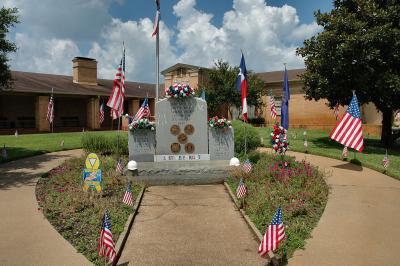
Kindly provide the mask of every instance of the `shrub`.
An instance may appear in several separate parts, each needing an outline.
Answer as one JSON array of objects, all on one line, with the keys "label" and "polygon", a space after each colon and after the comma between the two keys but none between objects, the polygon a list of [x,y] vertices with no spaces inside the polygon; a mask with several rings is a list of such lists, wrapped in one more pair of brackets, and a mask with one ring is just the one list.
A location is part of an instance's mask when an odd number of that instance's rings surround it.
[{"label": "shrub", "polygon": [[[82,137],[82,145],[83,149],[87,152],[93,152],[103,154],[117,154],[118,152],[117,141],[118,137],[117,136],[117,132],[115,135],[111,136],[97,134],[93,134],[87,131]],[[126,132],[120,132],[119,141],[119,153],[127,155],[128,153],[128,138]]]},{"label": "shrub", "polygon": [[261,145],[260,137],[257,130],[254,127],[239,120],[235,120],[231,122],[234,129],[234,137],[235,153],[240,154],[244,153],[245,149],[245,133],[247,137],[247,152],[248,152],[255,149]]}]

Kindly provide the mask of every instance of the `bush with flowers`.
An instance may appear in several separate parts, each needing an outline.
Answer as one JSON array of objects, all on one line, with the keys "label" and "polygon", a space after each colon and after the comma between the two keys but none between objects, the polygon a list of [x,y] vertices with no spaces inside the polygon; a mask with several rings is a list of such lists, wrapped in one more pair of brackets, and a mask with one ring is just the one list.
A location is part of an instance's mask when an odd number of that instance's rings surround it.
[{"label": "bush with flowers", "polygon": [[222,117],[215,116],[208,119],[208,125],[212,128],[231,128],[232,126],[231,121],[227,120],[226,118]]},{"label": "bush with flowers", "polygon": [[195,96],[195,93],[193,88],[186,84],[176,83],[165,89],[165,92],[167,97],[178,98],[192,97]]},{"label": "bush with flowers", "polygon": [[280,155],[284,155],[286,151],[287,151],[289,147],[288,145],[289,145],[286,134],[287,131],[282,126],[278,126],[276,123],[273,128],[273,132],[271,134],[271,141],[272,147],[275,152]]},{"label": "bush with flowers", "polygon": [[146,118],[144,118],[137,120],[133,120],[132,123],[129,124],[129,130],[144,129],[156,130],[155,129],[155,123],[150,121]]}]

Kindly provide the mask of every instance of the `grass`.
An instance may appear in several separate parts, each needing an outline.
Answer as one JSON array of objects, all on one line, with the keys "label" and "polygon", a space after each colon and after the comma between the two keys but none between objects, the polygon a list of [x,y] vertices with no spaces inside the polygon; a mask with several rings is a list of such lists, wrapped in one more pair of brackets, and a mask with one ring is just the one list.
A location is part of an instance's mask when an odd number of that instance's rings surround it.
[{"label": "grass", "polygon": [[[63,150],[82,148],[81,138],[85,134],[89,134],[105,136],[111,136],[116,135],[116,131],[96,131],[92,132],[86,133],[81,132],[61,133],[33,134],[20,134],[17,138],[13,135],[0,135],[0,150],[5,145],[7,149],[8,155],[7,161],[0,158],[0,163],[41,154]],[[61,143],[64,139],[64,147],[61,147]],[[121,135],[126,134],[126,132],[121,131]]]},{"label": "grass", "polygon": [[[115,243],[123,230],[128,217],[133,210],[132,208],[122,203],[121,201],[126,188],[126,179],[119,176],[115,171],[116,160],[110,156],[100,156],[100,160],[102,164],[101,168],[103,172],[103,193],[94,195],[83,191],[81,182],[82,170],[85,158],[84,157],[71,159],[54,169],[46,176],[40,178],[36,187],[36,194],[39,205],[42,209],[45,216],[61,235],[75,247],[77,251],[85,255],[87,259],[96,265],[104,265],[104,258],[100,258],[97,254],[97,240],[100,234],[102,217],[106,209],[108,209],[110,218],[111,228]],[[135,201],[142,187],[140,184],[133,184],[132,188]]]},{"label": "grass", "polygon": [[[385,154],[385,149],[380,143],[379,138],[367,136],[364,139],[364,149],[362,153],[356,152],[349,148],[349,155],[347,160],[372,169],[386,174],[397,179],[400,179],[400,144],[396,144],[390,149],[388,149],[388,154],[390,161],[390,165],[386,172],[385,171],[382,165],[382,161]],[[305,152],[341,160],[341,157],[343,146],[335,141],[331,140],[328,132],[313,130],[307,130],[307,135],[308,147],[304,148],[304,140],[303,129],[289,129],[288,136],[290,150],[301,152]],[[268,128],[257,128],[261,137],[263,138],[265,147],[271,147],[269,142],[272,129]]]},{"label": "grass", "polygon": [[311,236],[311,231],[317,224],[325,208],[328,197],[328,187],[323,178],[323,173],[313,166],[305,162],[295,162],[295,157],[284,157],[284,161],[289,162],[289,168],[282,167],[282,156],[274,156],[270,154],[260,154],[251,158],[258,160],[254,165],[252,173],[247,174],[240,168],[232,171],[228,179],[228,183],[234,192],[238,185],[239,180],[242,176],[249,192],[244,200],[243,209],[263,235],[271,220],[278,206],[282,208],[286,237],[281,246],[274,252],[284,265],[285,260],[292,256],[295,250],[305,246],[305,240]]}]

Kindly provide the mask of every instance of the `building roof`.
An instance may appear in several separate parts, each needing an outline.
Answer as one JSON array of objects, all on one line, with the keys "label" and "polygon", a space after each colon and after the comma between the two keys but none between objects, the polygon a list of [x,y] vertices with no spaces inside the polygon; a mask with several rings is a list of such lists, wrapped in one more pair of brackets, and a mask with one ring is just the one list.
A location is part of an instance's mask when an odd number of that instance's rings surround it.
[{"label": "building roof", "polygon": [[199,70],[202,69],[206,69],[203,67],[192,65],[180,63],[178,63],[168,68],[161,71],[161,74],[165,75],[167,73],[175,70],[180,68],[193,69]]},{"label": "building roof", "polygon": [[[284,71],[274,71],[272,72],[266,72],[256,73],[256,75],[266,83],[282,82],[283,80],[284,75]],[[287,70],[288,74],[288,80],[291,81],[300,80],[299,74],[300,75],[302,74],[307,70],[303,69],[289,69],[291,70]]]},{"label": "building roof", "polygon": [[[53,87],[54,89],[54,94],[80,95],[109,96],[113,86],[113,80],[97,79],[97,85],[89,85],[73,83],[73,80],[71,76],[36,73],[16,71],[12,71],[13,84],[12,85],[12,92],[46,93],[50,93]],[[155,98],[155,84],[132,82],[125,82],[125,97],[134,97],[143,98],[147,96],[150,98]]]}]

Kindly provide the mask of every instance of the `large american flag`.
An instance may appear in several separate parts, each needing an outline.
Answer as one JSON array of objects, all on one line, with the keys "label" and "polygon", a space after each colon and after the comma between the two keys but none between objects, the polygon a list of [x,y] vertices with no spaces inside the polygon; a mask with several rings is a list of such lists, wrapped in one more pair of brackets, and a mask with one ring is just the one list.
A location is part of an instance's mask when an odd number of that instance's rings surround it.
[{"label": "large american flag", "polygon": [[272,119],[276,119],[277,113],[275,103],[274,98],[272,95],[268,98],[270,98],[270,112]]},{"label": "large american flag", "polygon": [[123,50],[123,56],[118,67],[117,72],[114,79],[114,84],[112,92],[107,103],[107,104],[111,109],[111,115],[112,119],[116,119],[120,117],[123,113],[124,98],[125,88],[125,47]]},{"label": "large american flag", "polygon": [[247,173],[251,172],[252,168],[252,165],[249,159],[245,159],[247,160],[243,163],[243,170]]},{"label": "large american flag", "polygon": [[244,182],[243,183],[243,179],[240,179],[240,181],[236,190],[236,195],[238,199],[240,199],[244,197],[247,193],[247,188]]},{"label": "large american flag", "polygon": [[389,167],[390,161],[387,153],[387,149],[386,152],[386,153],[382,161],[382,164],[385,170]]},{"label": "large american flag", "polygon": [[160,0],[155,0],[157,8],[156,15],[153,28],[152,36],[157,35],[159,31],[159,23],[161,14],[160,11]]},{"label": "large american flag", "polygon": [[363,141],[363,137],[361,116],[356,95],[355,96],[355,92],[346,112],[342,116],[339,120],[336,126],[330,134],[330,138],[346,146],[354,149],[360,152],[364,149]]},{"label": "large american flag", "polygon": [[285,238],[285,234],[282,215],[282,211],[280,207],[276,210],[276,211],[271,223],[268,227],[262,240],[259,247],[258,254],[263,257],[264,256],[270,251],[275,251],[278,247],[281,241]]},{"label": "large american flag", "polygon": [[108,257],[112,262],[116,256],[115,245],[113,240],[113,236],[111,230],[111,225],[109,221],[108,213],[107,209],[103,217],[102,224],[102,229],[100,235],[98,246],[99,257],[100,256]]},{"label": "large american flag", "polygon": [[135,121],[142,119],[144,117],[149,118],[151,114],[149,107],[148,100],[148,98],[146,97],[141,106],[137,112],[134,118]]},{"label": "large american flag", "polygon": [[54,119],[54,102],[53,95],[51,95],[50,99],[48,104],[47,113],[46,119],[48,120],[50,124],[52,124]]},{"label": "large american flag", "polygon": [[99,113],[99,124],[101,125],[104,121],[105,114],[104,111],[104,104],[103,102],[100,106]]},{"label": "large american flag", "polygon": [[125,193],[123,197],[122,202],[130,206],[133,206],[133,199],[132,192],[131,183],[129,182],[126,189]]}]

